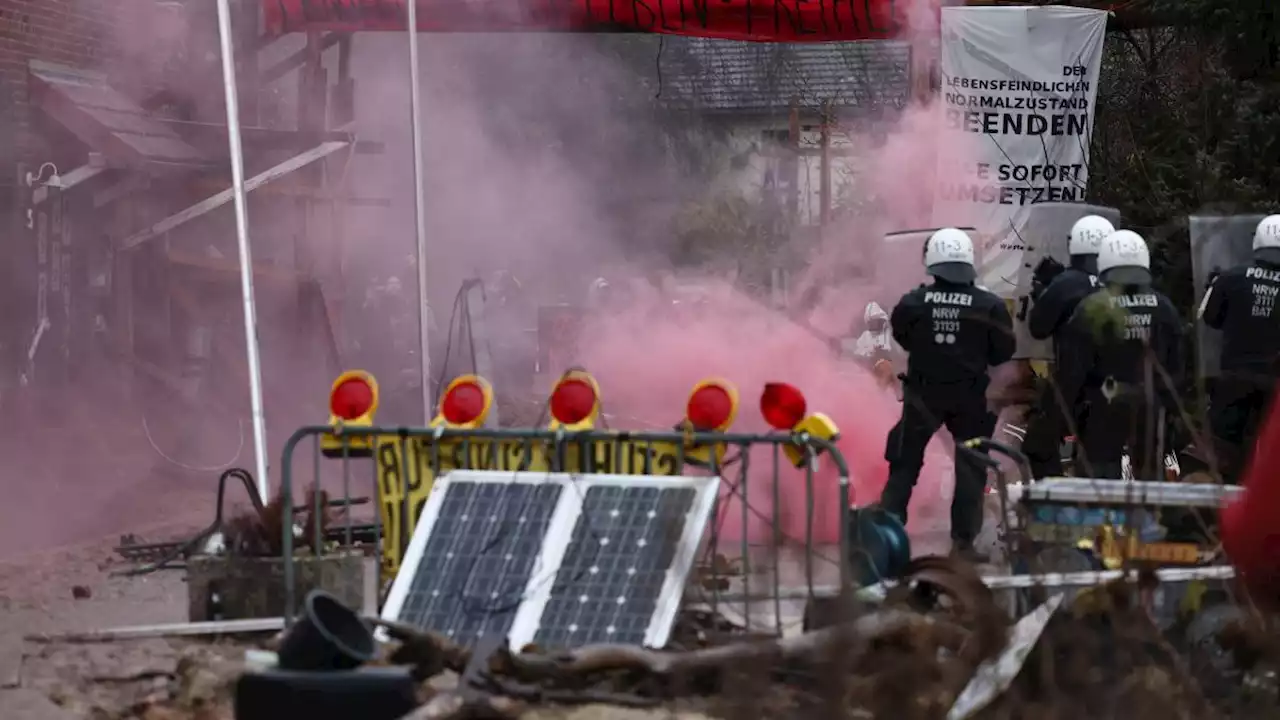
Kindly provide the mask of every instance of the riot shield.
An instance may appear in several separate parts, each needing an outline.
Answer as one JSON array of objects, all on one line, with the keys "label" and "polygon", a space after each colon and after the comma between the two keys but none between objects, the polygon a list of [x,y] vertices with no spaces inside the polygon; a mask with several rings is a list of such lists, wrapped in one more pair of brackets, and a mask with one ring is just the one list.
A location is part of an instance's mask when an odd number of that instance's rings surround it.
[{"label": "riot shield", "polygon": [[[1189,239],[1197,308],[1204,297],[1208,277],[1213,271],[1248,264],[1252,256],[1252,238],[1257,225],[1265,216],[1260,214],[1222,216],[1206,215],[1193,215],[1189,217]],[[1221,345],[1220,332],[1212,329],[1197,321],[1196,332],[1198,371],[1203,379],[1216,377],[1219,372]]]},{"label": "riot shield", "polygon": [[1118,227],[1120,223],[1120,213],[1116,208],[1078,203],[1044,203],[1030,206],[1027,222],[1020,238],[1024,246],[1023,263],[1016,280],[1015,294],[1010,300],[1017,346],[1014,359],[1049,361],[1053,359],[1052,340],[1036,340],[1029,334],[1028,321],[1034,302],[1031,297],[1033,271],[1044,257],[1052,257],[1065,266],[1069,263],[1069,235],[1072,224],[1086,215],[1099,215],[1109,220]]},{"label": "riot shield", "polygon": [[[928,277],[923,266],[923,255],[927,241],[939,228],[927,228],[896,231],[884,234],[876,267],[878,278],[891,278],[895,281],[906,281],[903,285],[903,293],[918,284],[928,282]],[[975,249],[975,264],[980,267],[982,242],[975,229],[968,227],[959,227],[973,238]]]}]

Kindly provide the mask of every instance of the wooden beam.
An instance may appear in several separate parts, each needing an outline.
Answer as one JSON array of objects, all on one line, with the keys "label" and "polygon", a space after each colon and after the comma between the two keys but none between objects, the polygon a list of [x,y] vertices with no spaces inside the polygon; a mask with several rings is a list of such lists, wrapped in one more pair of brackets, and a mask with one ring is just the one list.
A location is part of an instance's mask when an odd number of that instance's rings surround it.
[{"label": "wooden beam", "polygon": [[[257,194],[264,195],[305,199],[317,202],[332,202],[355,207],[373,207],[388,208],[392,206],[390,198],[340,195],[282,180],[260,189]],[[201,177],[192,181],[190,186],[204,192],[215,192],[225,188],[229,181],[224,177],[215,176],[213,177]]]},{"label": "wooden beam", "polygon": [[[1053,5],[1107,11],[1111,14],[1107,24],[1107,31],[1170,26],[1174,23],[1145,7],[1148,3],[1118,2],[1111,0],[1058,0],[1048,3],[1042,3],[1036,6]],[[1031,4],[1024,0],[965,0],[962,5],[972,7],[1022,7]]]},{"label": "wooden beam", "polygon": [[151,638],[277,632],[285,627],[284,618],[255,618],[250,619],[121,627],[112,629],[56,634],[38,634],[25,636],[24,640],[37,643],[78,643],[111,642]]},{"label": "wooden beam", "polygon": [[132,173],[117,182],[98,191],[93,194],[93,201],[95,209],[101,208],[138,191],[148,188],[151,182],[150,176],[136,173]]},{"label": "wooden beam", "polygon": [[[377,141],[356,140],[354,134],[349,132],[326,130],[286,130],[245,125],[240,130],[246,145],[262,144],[277,149],[292,147],[300,149],[309,148],[323,142],[339,141],[354,145],[353,151],[358,154],[371,155],[385,153],[385,143]],[[184,137],[197,138],[202,135],[206,138],[215,138],[219,147],[225,146],[227,129],[225,124],[155,118],[156,122],[168,127]]]},{"label": "wooden beam", "polygon": [[[795,157],[821,157],[823,152],[821,147],[806,146],[797,148],[775,147],[767,147],[759,152],[760,156],[772,158]],[[834,158],[843,158],[856,157],[864,153],[853,148],[829,148],[827,152],[828,156]]]},{"label": "wooden beam", "polygon": [[[223,191],[162,220],[122,241],[120,250],[131,250],[156,237],[164,234],[231,201],[234,194],[232,187]],[[347,146],[347,142],[327,142],[289,159],[245,181],[245,191],[250,192]]]},{"label": "wooden beam", "polygon": [[[311,49],[304,47],[275,63],[262,71],[259,76],[259,83],[264,86],[279,80],[289,73],[301,67],[307,59]],[[319,47],[321,52],[338,44],[347,33],[327,33],[321,38]]]},{"label": "wooden beam", "polygon": [[[220,274],[234,275],[239,272],[238,260],[232,259],[210,257],[192,253],[184,253],[171,250],[166,255],[169,262],[175,265]],[[285,284],[297,283],[302,279],[299,274],[288,269],[260,263],[254,263],[252,270],[254,277],[259,280],[279,282]]]}]

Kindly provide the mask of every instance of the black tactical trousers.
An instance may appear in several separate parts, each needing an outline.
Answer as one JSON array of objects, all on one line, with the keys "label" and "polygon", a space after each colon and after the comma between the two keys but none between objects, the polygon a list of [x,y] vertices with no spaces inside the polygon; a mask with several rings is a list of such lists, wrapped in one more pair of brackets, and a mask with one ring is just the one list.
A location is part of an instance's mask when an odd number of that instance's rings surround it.
[{"label": "black tactical trousers", "polygon": [[1210,430],[1219,447],[1218,455],[1225,481],[1232,483],[1237,482],[1237,476],[1250,454],[1274,388],[1273,381],[1263,376],[1255,377],[1225,374],[1216,381],[1211,395],[1208,415]]},{"label": "black tactical trousers", "polygon": [[1020,449],[1027,456],[1034,479],[1063,476],[1064,471],[1060,446],[1068,430],[1068,424],[1058,402],[1057,393],[1052,383],[1042,380],[1040,396],[1028,422],[1027,430]]},{"label": "black tactical trousers", "polygon": [[[1080,435],[1077,447],[1077,475],[1117,480],[1122,478],[1122,461],[1127,449],[1134,479],[1145,481],[1162,481],[1164,448],[1160,447],[1158,428],[1162,418],[1158,407],[1151,409],[1145,399],[1117,397],[1108,402],[1098,390],[1086,393],[1086,404],[1081,418]],[[1155,417],[1155,426],[1148,421]]]},{"label": "black tactical trousers", "polygon": [[[927,445],[939,428],[945,426],[958,443],[976,437],[989,437],[994,428],[995,418],[987,409],[984,387],[943,385],[924,387],[909,384],[904,390],[903,414],[901,420],[890,432],[887,440],[885,458],[889,463],[889,477],[881,497],[881,506],[906,521],[908,505],[922,467]],[[966,454],[957,452],[955,459],[955,483],[951,514],[951,537],[955,542],[972,543],[980,532],[983,519],[983,497],[985,489],[985,468]]]}]

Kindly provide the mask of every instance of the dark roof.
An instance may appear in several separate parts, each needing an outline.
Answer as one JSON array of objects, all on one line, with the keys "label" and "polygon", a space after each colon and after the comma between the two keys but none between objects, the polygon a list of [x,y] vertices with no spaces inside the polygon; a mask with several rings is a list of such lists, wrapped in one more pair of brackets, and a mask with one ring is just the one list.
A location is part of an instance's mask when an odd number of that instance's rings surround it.
[{"label": "dark roof", "polygon": [[102,75],[44,62],[32,60],[29,64],[29,82],[32,99],[47,113],[93,150],[101,152],[115,161],[135,166],[146,164],[175,165],[199,165],[204,159],[199,151],[182,139],[170,128],[153,118],[140,106],[111,87]]},{"label": "dark roof", "polygon": [[778,113],[788,111],[794,98],[802,108],[817,108],[828,102],[834,109],[863,111],[903,108],[910,95],[910,44],[896,41],[869,41],[834,43],[758,43],[699,38],[665,37],[657,64],[660,71],[661,95],[670,105],[710,112]]}]

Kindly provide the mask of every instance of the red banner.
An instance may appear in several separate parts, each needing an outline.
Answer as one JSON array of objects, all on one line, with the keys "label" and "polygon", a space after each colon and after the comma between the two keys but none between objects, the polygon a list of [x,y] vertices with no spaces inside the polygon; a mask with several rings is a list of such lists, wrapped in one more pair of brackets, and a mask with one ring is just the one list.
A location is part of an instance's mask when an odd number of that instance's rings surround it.
[{"label": "red banner", "polygon": [[[583,32],[641,32],[769,42],[810,42],[885,39],[897,36],[906,24],[907,0],[418,0],[418,25],[421,32],[578,31]],[[408,0],[263,0],[267,30],[272,34],[306,31],[405,31]]]}]

